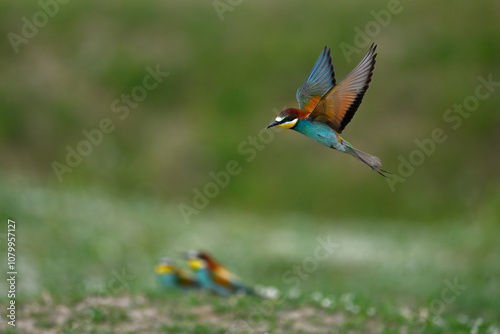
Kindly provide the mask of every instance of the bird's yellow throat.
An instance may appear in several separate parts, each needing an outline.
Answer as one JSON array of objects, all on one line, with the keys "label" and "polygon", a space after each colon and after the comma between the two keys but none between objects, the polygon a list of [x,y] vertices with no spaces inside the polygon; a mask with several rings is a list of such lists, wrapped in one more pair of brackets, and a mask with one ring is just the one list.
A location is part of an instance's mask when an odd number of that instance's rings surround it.
[{"label": "bird's yellow throat", "polygon": [[190,259],[188,262],[189,266],[194,270],[196,270],[203,269],[205,266],[203,262],[203,261],[196,259]]},{"label": "bird's yellow throat", "polygon": [[166,274],[172,272],[172,270],[170,266],[164,265],[156,265],[155,270],[157,274]]},{"label": "bird's yellow throat", "polygon": [[295,119],[289,122],[284,123],[280,124],[278,124],[278,126],[283,128],[290,129],[294,127],[297,123],[298,122],[298,118],[295,118]]}]

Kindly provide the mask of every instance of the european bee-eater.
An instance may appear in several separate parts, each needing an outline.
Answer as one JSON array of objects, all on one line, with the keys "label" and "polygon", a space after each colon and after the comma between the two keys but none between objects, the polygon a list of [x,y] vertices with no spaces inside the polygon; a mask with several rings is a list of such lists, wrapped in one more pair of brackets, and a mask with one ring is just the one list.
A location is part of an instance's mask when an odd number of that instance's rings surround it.
[{"label": "european bee-eater", "polygon": [[236,293],[240,293],[255,294],[252,288],[245,286],[237,276],[221,265],[205,252],[190,251],[185,254],[190,267],[194,271],[195,275],[203,288],[210,290],[220,295],[227,296]]},{"label": "european bee-eater", "polygon": [[383,176],[387,172],[380,168],[382,164],[379,158],[358,150],[341,137],[340,134],[351,120],[361,103],[371,81],[376,57],[375,51],[376,45],[372,44],[365,56],[352,72],[336,85],[335,74],[329,49],[325,47],[316,62],[303,86],[299,88],[296,94],[300,109],[290,108],[283,110],[267,128],[278,126],[288,129],[292,129],[329,147],[351,155],[360,161],[366,164]]},{"label": "european bee-eater", "polygon": [[155,267],[155,271],[157,275],[159,282],[162,287],[170,289],[170,288],[195,289],[200,287],[199,283],[193,275],[187,271],[181,269],[174,266],[173,261],[169,258],[160,258],[157,263]]}]

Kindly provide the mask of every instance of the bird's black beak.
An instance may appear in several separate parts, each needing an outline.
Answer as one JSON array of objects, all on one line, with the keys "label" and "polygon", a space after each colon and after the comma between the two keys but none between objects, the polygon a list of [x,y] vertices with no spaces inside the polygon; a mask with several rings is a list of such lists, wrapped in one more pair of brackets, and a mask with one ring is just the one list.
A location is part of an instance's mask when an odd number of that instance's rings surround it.
[{"label": "bird's black beak", "polygon": [[279,122],[277,122],[276,120],[274,121],[265,128],[268,129],[275,126],[279,124]]}]

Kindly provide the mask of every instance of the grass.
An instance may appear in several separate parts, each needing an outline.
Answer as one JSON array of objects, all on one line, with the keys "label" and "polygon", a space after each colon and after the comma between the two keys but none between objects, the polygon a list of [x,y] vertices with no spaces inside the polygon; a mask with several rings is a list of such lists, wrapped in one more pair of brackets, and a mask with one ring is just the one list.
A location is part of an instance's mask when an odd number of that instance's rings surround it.
[{"label": "grass", "polygon": [[[500,250],[496,238],[498,227],[492,222],[443,222],[438,225],[412,225],[375,221],[323,221],[299,214],[290,214],[286,216],[260,217],[240,212],[211,211],[204,214],[204,221],[185,225],[175,207],[140,195],[117,197],[96,188],[74,189],[11,178],[0,180],[0,211],[17,221],[18,292],[18,329],[24,333],[48,333],[55,330],[65,333],[229,333],[247,332],[250,327],[258,332],[281,333],[361,332],[372,333],[418,333],[424,325],[426,333],[498,333],[498,310],[500,306],[500,288],[496,279],[500,274]],[[194,248],[207,249],[250,284],[275,287],[281,295],[276,300],[242,296],[222,298],[201,292],[187,293],[160,290],[151,269],[158,257],[168,255],[176,257],[181,251]],[[334,251],[325,258],[314,256],[320,244],[318,237],[335,243]],[[453,282],[458,286],[455,292],[443,291]],[[8,330],[2,318],[0,330]]]},{"label": "grass", "polygon": [[[497,148],[500,95],[496,89],[455,131],[442,119],[446,111],[475,93],[479,76],[498,78],[500,52],[498,16],[499,2],[490,0],[479,5],[465,0],[440,2],[402,1],[403,10],[372,38],[378,45],[377,68],[363,104],[344,135],[356,147],[381,157],[386,169],[400,175],[401,158],[407,159],[436,128],[443,128],[448,138],[392,193],[384,180],[353,160],[285,130],[255,150],[255,160],[240,152],[241,145],[248,148],[274,116],[273,110],[297,105],[294,96],[324,44],[331,47],[338,80],[350,71],[365,50],[349,59],[342,54],[341,43],[353,44],[357,28],[362,29],[390,3],[364,0],[355,2],[243,1],[220,22],[212,2],[91,1],[66,3],[16,54],[6,38],[0,52],[0,227],[0,256],[5,252],[5,221],[10,217],[17,222],[16,236],[18,328],[12,329],[0,316],[0,333],[214,333],[231,332],[308,333],[498,333],[500,313],[499,177]],[[185,294],[160,290],[151,269],[159,256],[174,256],[193,247],[209,251],[251,285],[271,286],[280,292],[279,303],[247,297],[220,298],[206,293]],[[221,171],[234,159],[243,169],[188,225],[180,215],[178,203],[191,203],[194,191],[213,181],[209,173]],[[111,118],[116,128],[59,184],[51,164],[65,161],[67,145],[74,149],[85,137],[81,131],[95,129],[103,118]],[[123,120],[111,107],[113,101],[142,84],[148,65],[171,73]],[[40,10],[39,2],[1,1],[0,6],[0,34],[20,33],[24,21]],[[334,251],[319,261],[317,248],[328,239],[335,244]],[[0,295],[1,309],[8,301],[4,293]],[[6,280],[0,280],[1,291],[6,291]]]},{"label": "grass", "polygon": [[196,295],[171,293],[166,293],[148,297],[142,296],[89,297],[71,305],[62,305],[49,300],[33,305],[23,315],[27,320],[23,320],[23,329],[31,328],[41,334],[57,328],[62,333],[247,333],[252,331],[278,333],[329,333],[333,332],[376,333],[388,332],[419,333],[423,330],[427,333],[470,333],[475,326],[480,332],[495,333],[495,325],[479,319],[472,319],[465,315],[445,315],[433,316],[424,308],[417,309],[388,307],[377,308],[360,299],[352,299],[352,295],[343,295],[335,302],[328,306],[309,296],[296,299],[286,299],[281,305],[273,305],[271,300],[261,301],[248,297],[234,297],[223,299],[201,293]]}]

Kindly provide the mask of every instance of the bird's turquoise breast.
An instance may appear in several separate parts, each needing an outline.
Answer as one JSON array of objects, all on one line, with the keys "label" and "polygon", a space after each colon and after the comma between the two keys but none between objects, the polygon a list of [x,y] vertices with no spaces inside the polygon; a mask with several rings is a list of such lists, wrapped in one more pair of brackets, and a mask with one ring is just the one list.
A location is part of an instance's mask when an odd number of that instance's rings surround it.
[{"label": "bird's turquoise breast", "polygon": [[208,270],[206,269],[199,269],[195,271],[195,275],[198,280],[203,287],[210,287],[212,284],[212,279]]},{"label": "bird's turquoise breast", "polygon": [[229,290],[215,282],[214,281],[212,276],[208,269],[200,269],[195,272],[195,274],[199,282],[203,289],[204,288],[210,290],[220,295],[226,296],[230,294]]},{"label": "bird's turquoise breast", "polygon": [[161,285],[166,288],[171,288],[176,287],[178,283],[177,279],[177,275],[176,275],[172,273],[167,273],[169,274],[164,274],[158,275],[158,279],[159,279]]},{"label": "bird's turquoise breast", "polygon": [[329,126],[324,123],[316,122],[312,122],[305,120],[299,120],[296,126],[292,129],[329,147],[333,147],[338,148],[339,144],[337,137],[335,133]]}]

